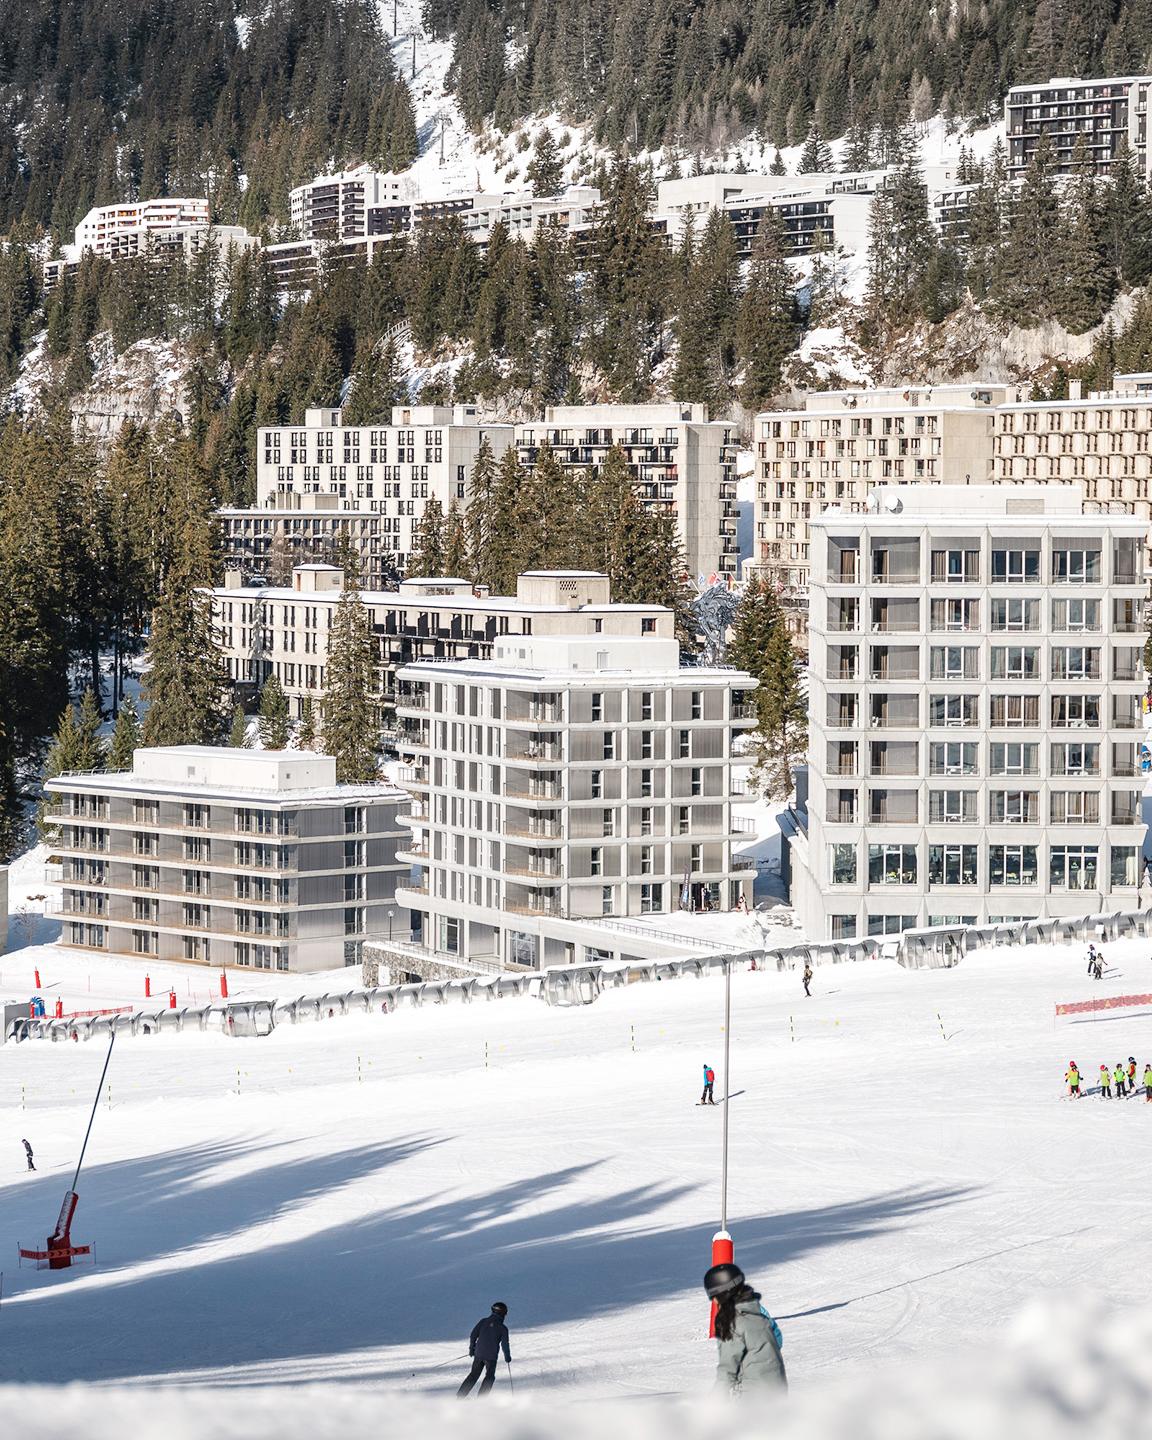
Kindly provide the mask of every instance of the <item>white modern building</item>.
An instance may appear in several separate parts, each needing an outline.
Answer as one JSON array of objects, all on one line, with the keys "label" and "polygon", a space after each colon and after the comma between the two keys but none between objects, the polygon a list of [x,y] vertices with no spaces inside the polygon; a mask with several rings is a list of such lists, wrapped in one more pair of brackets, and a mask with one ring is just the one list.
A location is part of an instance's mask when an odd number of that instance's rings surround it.
[{"label": "white modern building", "polygon": [[482,441],[486,438],[497,460],[513,441],[513,426],[482,423],[475,405],[443,406],[416,405],[393,407],[389,425],[347,425],[340,408],[314,408],[306,410],[302,424],[259,428],[257,438],[257,509],[271,516],[285,516],[288,512],[310,510],[309,519],[320,522],[319,504],[378,518],[378,550],[400,572],[406,567],[413,543],[413,534],[429,499],[438,499],[445,514],[453,502],[466,507],[470,475]]},{"label": "white modern building", "polygon": [[[378,694],[386,705],[394,702],[396,671],[414,661],[488,659],[503,637],[597,636],[674,638],[675,616],[663,606],[612,603],[608,576],[592,572],[538,571],[518,576],[516,596],[496,596],[462,578],[412,578],[385,592],[361,588],[360,603],[367,609],[377,650]],[[288,697],[291,713],[298,717],[305,696],[318,703],[324,696],[329,635],[335,611],[344,590],[344,571],[328,564],[297,566],[287,587],[241,586],[229,575],[224,586],[211,590],[215,630],[233,685],[241,692],[253,693],[274,674]]]},{"label": "white modern building", "polygon": [[1010,174],[1023,174],[1043,134],[1048,140],[1055,174],[1076,174],[1076,146],[1081,143],[1096,174],[1107,174],[1122,146],[1132,152],[1142,173],[1148,175],[1147,111],[1152,75],[1140,75],[1097,79],[1055,78],[1043,84],[1023,84],[1012,87],[1005,98],[1005,123]]},{"label": "white modern building", "polygon": [[291,190],[289,196],[291,225],[301,240],[338,241],[408,229],[411,206],[416,194],[416,185],[411,174],[380,173],[365,164],[350,170],[320,176]]},{"label": "white modern building", "polygon": [[56,824],[51,846],[62,889],[62,945],[130,956],[284,971],[311,971],[359,962],[363,940],[388,936],[396,923],[397,848],[407,795],[390,785],[338,785],[333,758],[307,752],[181,746],[136,750],[131,772],[66,774],[47,781],[48,815]]},{"label": "white modern building", "polygon": [[208,199],[202,198],[163,198],[95,207],[88,212],[76,228],[73,244],[61,246],[62,256],[45,261],[43,273],[46,288],[50,289],[67,273],[75,271],[86,252],[114,261],[145,255],[162,258],[180,255],[187,259],[211,243],[222,253],[232,247],[243,250],[259,242],[241,226],[211,225]]},{"label": "white modern building", "polygon": [[831,505],[846,510],[860,509],[875,486],[913,484],[978,485],[991,481],[996,407],[1019,394],[1014,386],[970,384],[812,392],[801,410],[759,413],[754,423],[757,481],[752,567],[767,573],[788,603],[798,641],[804,642],[812,518]]},{"label": "white modern building", "polygon": [[674,514],[690,577],[735,576],[739,553],[735,458],[739,430],[734,420],[710,421],[705,405],[674,402],[642,405],[613,404],[547,407],[542,420],[516,426],[515,441],[520,460],[532,466],[546,443],[561,466],[574,472],[599,468],[614,445],[623,451],[633,475],[638,495],[648,509],[663,509]]},{"label": "white modern building", "polygon": [[810,937],[835,939],[888,934],[919,925],[1043,918],[1134,908],[1145,891],[1141,808],[1147,524],[1131,517],[1082,513],[1078,487],[1030,486],[1017,491],[985,486],[965,491],[928,487],[878,490],[864,514],[827,512],[812,519],[807,807],[790,847],[793,900]]},{"label": "white modern building", "polygon": [[496,642],[491,660],[409,665],[399,672],[398,712],[407,731],[401,744],[413,762],[401,782],[413,792],[411,841],[400,857],[413,866],[413,877],[396,894],[413,911],[415,935],[435,955],[470,961],[531,967],[598,956],[597,924],[684,908],[727,910],[751,900],[752,862],[734,860],[732,741],[753,723],[752,677],[732,669],[681,669],[675,640],[596,636],[506,637]]}]

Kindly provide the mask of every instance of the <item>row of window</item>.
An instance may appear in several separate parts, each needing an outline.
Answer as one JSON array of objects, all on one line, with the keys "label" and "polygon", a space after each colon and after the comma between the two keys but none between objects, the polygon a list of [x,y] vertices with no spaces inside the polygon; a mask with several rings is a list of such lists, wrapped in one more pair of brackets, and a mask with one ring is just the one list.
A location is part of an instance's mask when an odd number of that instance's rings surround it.
[{"label": "row of window", "polygon": [[[988,697],[987,728],[1050,728],[1097,729],[1105,725],[1111,728],[1132,729],[1139,727],[1142,711],[1142,698],[1135,695],[1113,695],[1111,708],[1101,706],[1101,696],[1079,693],[1052,695],[1042,717],[1039,695],[994,695]],[[873,728],[910,728],[926,723],[929,728],[982,728],[980,697],[972,693],[927,695],[927,720],[923,721],[919,695],[873,694],[866,719]],[[853,703],[857,697],[837,693],[829,696],[828,725],[834,728],[855,728],[865,723],[864,711]],[[690,752],[686,738],[681,744],[678,758],[687,758]],[[641,758],[651,758],[651,746],[641,752]]]},{"label": "row of window", "polygon": [[[923,877],[929,885],[970,887],[1033,886],[1039,884],[1041,847],[1034,844],[989,844],[983,870],[980,844],[928,844],[926,865],[921,872],[921,850],[916,844],[881,843],[867,845],[862,870],[860,848],[854,844],[831,844],[828,875],[832,885],[856,885],[864,875],[869,886],[920,884]],[[1101,866],[1101,847],[1094,845],[1052,845],[1048,846],[1047,884],[1050,890],[1096,890],[1107,876],[1108,888],[1131,888],[1139,885],[1141,866],[1138,846],[1108,846],[1106,870]]]},{"label": "row of window", "polygon": [[[854,597],[829,597],[827,629],[836,634],[858,632],[866,628],[877,634],[905,633],[914,634],[921,631],[919,599],[910,598],[872,598],[868,611],[863,612],[859,600]],[[981,603],[978,599],[932,598],[929,604],[929,630],[933,632],[960,632],[973,633],[981,631]],[[1040,607],[1014,607],[1008,599],[994,599],[989,602],[990,633],[1040,631]],[[1114,603],[1112,632],[1129,634],[1138,632],[1142,605],[1134,599],[1129,605],[1120,600]],[[1077,627],[1069,621],[1077,612],[1064,611],[1065,625],[1069,632]]]}]

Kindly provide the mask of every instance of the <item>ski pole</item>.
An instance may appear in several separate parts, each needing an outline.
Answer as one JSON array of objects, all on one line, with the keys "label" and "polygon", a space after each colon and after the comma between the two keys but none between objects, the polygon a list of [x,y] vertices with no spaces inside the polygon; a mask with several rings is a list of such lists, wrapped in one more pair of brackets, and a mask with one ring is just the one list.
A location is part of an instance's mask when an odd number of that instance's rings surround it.
[{"label": "ski pole", "polygon": [[511,1363],[509,1359],[506,1363],[508,1371],[508,1375],[511,1392],[514,1393],[514,1385],[512,1373]]}]

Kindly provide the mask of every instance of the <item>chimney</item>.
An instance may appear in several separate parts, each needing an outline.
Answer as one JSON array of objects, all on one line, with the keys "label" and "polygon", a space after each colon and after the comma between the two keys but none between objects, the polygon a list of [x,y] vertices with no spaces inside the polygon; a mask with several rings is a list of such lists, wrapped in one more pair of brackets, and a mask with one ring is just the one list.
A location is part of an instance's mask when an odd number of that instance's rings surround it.
[{"label": "chimney", "polygon": [[1078,378],[1069,380],[1069,399],[1073,401],[1080,401],[1082,398],[1082,380]]}]

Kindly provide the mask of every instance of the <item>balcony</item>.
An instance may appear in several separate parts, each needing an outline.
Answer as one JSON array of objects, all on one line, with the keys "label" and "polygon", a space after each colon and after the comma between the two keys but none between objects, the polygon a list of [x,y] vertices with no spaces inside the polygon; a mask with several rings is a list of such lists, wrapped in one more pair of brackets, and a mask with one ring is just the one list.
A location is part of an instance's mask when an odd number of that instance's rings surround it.
[{"label": "balcony", "polygon": [[556,744],[530,745],[521,751],[508,750],[505,757],[509,765],[523,765],[546,764],[554,766],[563,760],[563,746]]},{"label": "balcony", "polygon": [[397,771],[397,780],[400,785],[407,788],[426,787],[429,783],[429,773],[426,767],[400,766]]},{"label": "balcony", "polygon": [[520,788],[509,788],[504,791],[504,799],[509,800],[532,802],[556,803],[562,800],[561,786],[555,783],[549,784],[535,784],[523,789],[520,781]]}]

